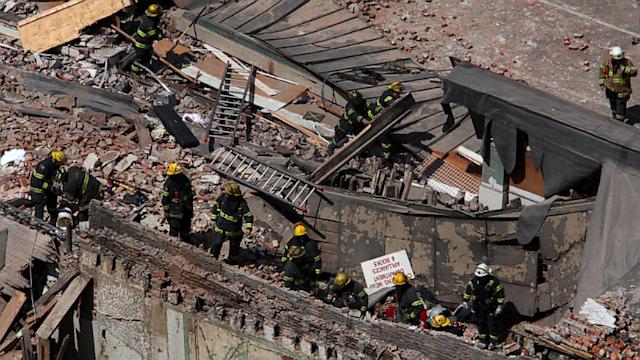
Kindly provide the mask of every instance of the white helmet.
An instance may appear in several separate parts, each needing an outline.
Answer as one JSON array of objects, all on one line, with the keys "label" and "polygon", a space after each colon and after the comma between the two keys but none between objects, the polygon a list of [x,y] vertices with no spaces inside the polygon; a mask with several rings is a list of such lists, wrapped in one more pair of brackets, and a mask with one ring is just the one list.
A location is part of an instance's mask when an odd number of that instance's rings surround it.
[{"label": "white helmet", "polygon": [[620,60],[624,58],[624,51],[621,47],[617,46],[614,46],[610,51],[610,56],[615,60]]},{"label": "white helmet", "polygon": [[490,274],[491,272],[491,270],[486,263],[480,263],[477,267],[475,272],[475,276],[480,277],[484,277]]}]

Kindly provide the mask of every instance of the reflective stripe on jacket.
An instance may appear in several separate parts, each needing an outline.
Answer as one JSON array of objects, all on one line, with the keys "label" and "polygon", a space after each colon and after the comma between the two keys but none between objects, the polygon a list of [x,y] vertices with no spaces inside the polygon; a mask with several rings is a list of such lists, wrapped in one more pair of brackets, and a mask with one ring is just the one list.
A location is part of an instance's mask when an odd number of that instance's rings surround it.
[{"label": "reflective stripe on jacket", "polygon": [[241,231],[243,220],[246,229],[252,229],[253,225],[253,216],[244,197],[233,197],[223,193],[214,203],[211,218],[216,227],[227,232],[236,232]]},{"label": "reflective stripe on jacket", "polygon": [[619,97],[624,98],[629,97],[632,92],[631,83],[631,77],[636,76],[638,72],[631,61],[625,58],[615,63],[611,57],[608,57],[599,67],[599,71],[598,84],[604,86],[609,90],[617,94]]}]

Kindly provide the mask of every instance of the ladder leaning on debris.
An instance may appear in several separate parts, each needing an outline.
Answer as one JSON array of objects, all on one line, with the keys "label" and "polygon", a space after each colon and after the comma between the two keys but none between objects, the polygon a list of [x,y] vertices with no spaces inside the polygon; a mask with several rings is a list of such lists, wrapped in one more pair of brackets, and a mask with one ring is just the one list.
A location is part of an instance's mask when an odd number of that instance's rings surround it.
[{"label": "ladder leaning on debris", "polygon": [[253,103],[256,68],[253,67],[249,70],[245,70],[232,68],[231,64],[227,63],[215,103],[208,120],[207,132],[210,151],[213,151],[214,145],[223,143],[230,144],[235,144],[237,139],[237,131],[241,116],[246,106]]},{"label": "ladder leaning on debris", "polygon": [[307,212],[305,206],[307,201],[313,194],[317,194],[324,199],[327,200],[320,192],[321,190],[315,184],[276,168],[266,163],[249,156],[231,147],[221,144],[213,154],[213,159],[210,165],[215,171],[244,185],[272,197],[304,212]]}]

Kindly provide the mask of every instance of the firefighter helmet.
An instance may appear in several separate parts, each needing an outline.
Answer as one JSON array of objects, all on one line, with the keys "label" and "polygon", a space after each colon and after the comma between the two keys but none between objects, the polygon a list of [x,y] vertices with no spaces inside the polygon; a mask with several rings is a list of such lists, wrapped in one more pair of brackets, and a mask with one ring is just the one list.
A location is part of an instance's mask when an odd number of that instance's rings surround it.
[{"label": "firefighter helmet", "polygon": [[345,273],[341,272],[337,274],[334,280],[334,285],[339,288],[340,288],[344,287],[347,283],[349,279],[347,275]]},{"label": "firefighter helmet", "polygon": [[352,90],[347,93],[348,99],[349,101],[354,102],[361,101],[363,98],[361,93],[357,90]]},{"label": "firefighter helmet", "polygon": [[390,89],[397,93],[398,93],[402,92],[403,88],[402,83],[398,81],[394,82],[389,85],[388,84],[388,89]]},{"label": "firefighter helmet", "polygon": [[475,272],[475,276],[480,277],[484,277],[490,274],[491,270],[488,266],[488,265],[484,263],[480,263],[477,267]]},{"label": "firefighter helmet", "polygon": [[239,185],[233,182],[230,182],[225,186],[224,191],[225,193],[231,196],[237,197],[242,196],[242,193],[240,189]]},{"label": "firefighter helmet", "polygon": [[436,328],[445,327],[451,325],[451,321],[444,315],[443,314],[439,314],[434,317],[432,321],[432,327]]},{"label": "firefighter helmet", "polygon": [[294,228],[294,236],[303,236],[308,234],[308,230],[306,226],[304,224],[300,223],[298,224],[296,224]]},{"label": "firefighter helmet", "polygon": [[394,285],[398,286],[403,285],[408,283],[408,279],[405,273],[401,271],[400,272],[396,272],[393,277],[393,281]]},{"label": "firefighter helmet", "polygon": [[619,46],[615,46],[610,50],[610,54],[613,60],[620,60],[624,58],[625,56],[624,50],[620,47]]},{"label": "firefighter helmet", "polygon": [[51,151],[51,156],[56,163],[60,164],[64,164],[68,161],[67,160],[65,153],[61,150],[55,150]]},{"label": "firefighter helmet", "polygon": [[179,174],[183,172],[183,168],[181,166],[176,163],[171,163],[168,168],[166,172],[166,175],[175,175]]},{"label": "firefighter helmet", "polygon": [[157,4],[152,4],[146,9],[145,14],[150,17],[156,17],[162,14],[162,8]]}]

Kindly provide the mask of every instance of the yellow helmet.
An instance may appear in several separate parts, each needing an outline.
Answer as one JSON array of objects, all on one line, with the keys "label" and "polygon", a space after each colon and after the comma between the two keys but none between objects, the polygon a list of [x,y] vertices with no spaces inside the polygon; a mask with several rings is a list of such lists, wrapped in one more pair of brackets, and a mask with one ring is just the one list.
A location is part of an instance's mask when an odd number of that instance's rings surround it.
[{"label": "yellow helmet", "polygon": [[161,7],[157,4],[151,4],[147,9],[145,12],[146,15],[150,17],[156,17],[160,15],[161,15],[162,11]]},{"label": "yellow helmet", "polygon": [[64,164],[68,161],[67,160],[65,153],[61,150],[53,150],[51,153],[51,157],[52,157],[54,161],[60,164]]},{"label": "yellow helmet", "polygon": [[239,185],[233,182],[230,182],[225,186],[224,191],[227,194],[231,196],[242,196],[242,194]]},{"label": "yellow helmet", "polygon": [[347,275],[344,273],[341,272],[337,274],[334,280],[334,282],[335,286],[340,287],[340,288],[344,286],[348,283],[349,279]]},{"label": "yellow helmet", "polygon": [[167,171],[166,172],[167,175],[176,175],[182,173],[183,171],[182,167],[180,166],[176,163],[171,163],[169,166]]},{"label": "yellow helmet", "polygon": [[405,273],[400,271],[401,272],[396,272],[393,277],[393,281],[394,285],[398,286],[403,285],[408,283],[408,279]]},{"label": "yellow helmet", "polygon": [[296,224],[294,228],[294,235],[297,236],[303,236],[308,234],[308,230],[306,226],[304,224],[298,223],[300,224]]},{"label": "yellow helmet", "polygon": [[403,88],[401,82],[397,81],[395,82],[394,82],[389,85],[388,84],[388,89],[390,89],[398,93],[402,92]]},{"label": "yellow helmet", "polygon": [[450,326],[451,322],[445,315],[441,314],[439,314],[434,317],[432,321],[432,327],[436,328]]}]

